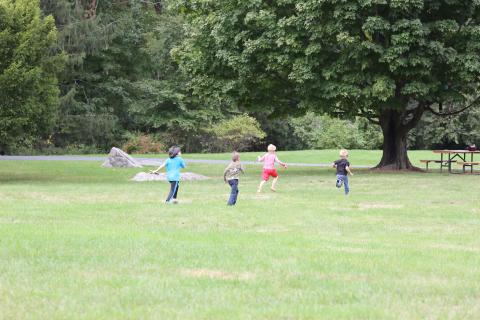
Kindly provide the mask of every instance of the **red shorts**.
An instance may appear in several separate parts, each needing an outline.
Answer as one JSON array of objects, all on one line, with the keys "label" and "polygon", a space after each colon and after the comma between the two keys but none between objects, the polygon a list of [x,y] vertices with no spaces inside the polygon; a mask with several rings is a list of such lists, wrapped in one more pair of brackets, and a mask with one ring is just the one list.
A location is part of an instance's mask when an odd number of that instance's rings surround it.
[{"label": "red shorts", "polygon": [[277,173],[276,169],[263,169],[262,177],[264,181],[268,181],[270,176],[274,177],[272,178],[276,178],[278,177],[278,173]]}]

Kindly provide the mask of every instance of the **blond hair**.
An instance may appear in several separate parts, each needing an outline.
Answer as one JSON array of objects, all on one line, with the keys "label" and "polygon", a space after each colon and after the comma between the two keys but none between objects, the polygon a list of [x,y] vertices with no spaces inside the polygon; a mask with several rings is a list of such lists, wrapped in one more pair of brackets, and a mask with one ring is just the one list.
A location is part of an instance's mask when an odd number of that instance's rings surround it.
[{"label": "blond hair", "polygon": [[339,153],[340,156],[343,157],[347,157],[348,155],[348,150],[344,149],[341,149]]},{"label": "blond hair", "polygon": [[240,154],[236,151],[235,150],[232,154],[232,161],[235,162],[239,161],[240,157]]},{"label": "blond hair", "polygon": [[269,144],[267,148],[268,151],[276,151],[276,146],[272,144]]}]

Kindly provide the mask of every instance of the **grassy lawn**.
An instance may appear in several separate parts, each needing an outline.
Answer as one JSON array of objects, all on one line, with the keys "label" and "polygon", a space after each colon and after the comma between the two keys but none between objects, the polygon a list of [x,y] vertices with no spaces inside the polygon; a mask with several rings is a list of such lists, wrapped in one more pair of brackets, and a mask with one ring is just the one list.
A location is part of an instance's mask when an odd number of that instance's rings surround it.
[{"label": "grassy lawn", "polygon": [[[285,162],[298,163],[330,163],[339,158],[338,156],[339,150],[333,150],[328,150],[289,151],[281,151],[277,152],[280,159]],[[353,165],[368,165],[373,166],[377,164],[381,158],[382,152],[381,150],[349,150],[349,157]],[[423,168],[425,166],[418,161],[421,159],[436,159],[440,160],[440,155],[436,154],[429,150],[416,150],[412,151],[409,151],[409,156],[412,163]],[[205,154],[197,153],[195,154],[183,154],[184,158],[189,159],[204,159],[225,160],[229,160],[231,156],[231,153],[225,153]],[[256,161],[257,156],[262,155],[262,152],[242,152],[242,160],[247,161]],[[158,155],[134,155],[134,157],[144,157],[165,158],[165,154]]]},{"label": "grassy lawn", "polygon": [[[231,208],[225,206],[229,190],[221,179],[223,165],[191,165],[187,170],[212,177],[209,181],[183,182],[179,193],[180,205],[163,204],[169,185],[164,182],[139,183],[128,181],[139,169],[103,169],[95,162],[0,161],[0,319],[379,319],[474,319],[480,316],[480,176],[416,173],[382,174],[358,170],[351,180],[351,195],[347,197],[334,187],[334,172],[328,169],[292,167],[281,172],[277,194],[267,191],[257,196],[255,192],[260,175],[259,166],[247,166],[248,173],[241,182],[238,206]],[[280,152],[281,160],[293,162],[329,162],[336,158],[336,151]],[[373,164],[378,161],[378,153],[354,151],[350,152],[352,164]],[[426,159],[432,158],[431,152],[426,152]]]},{"label": "grassy lawn", "polygon": [[[280,159],[285,162],[296,163],[319,164],[330,163],[338,159],[339,150],[335,149],[329,149],[325,150],[288,151],[281,151],[277,152]],[[349,150],[349,157],[353,166],[357,165],[364,166],[374,166],[380,161],[382,154],[382,150]],[[431,150],[413,150],[408,152],[409,158],[414,165],[424,168],[424,164],[420,163],[420,159],[425,159],[440,160],[440,154],[434,154]],[[231,152],[226,153],[189,153],[181,155],[186,159],[224,160],[228,161],[231,157]],[[256,161],[258,155],[262,155],[266,152],[241,152],[242,161]],[[168,155],[165,153],[161,154],[133,154],[132,157],[145,158],[164,158]],[[80,155],[83,157],[106,157],[106,154],[93,154],[91,155]],[[430,165],[434,169],[436,168],[434,164]]]}]

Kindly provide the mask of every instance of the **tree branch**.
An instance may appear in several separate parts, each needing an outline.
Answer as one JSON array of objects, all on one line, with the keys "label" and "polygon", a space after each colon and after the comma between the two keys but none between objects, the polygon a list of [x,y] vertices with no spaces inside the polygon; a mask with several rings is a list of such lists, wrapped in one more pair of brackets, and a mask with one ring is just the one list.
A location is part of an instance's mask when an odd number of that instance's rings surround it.
[{"label": "tree branch", "polygon": [[458,110],[450,112],[446,112],[444,113],[436,111],[430,106],[427,107],[427,110],[431,112],[433,114],[439,116],[449,116],[459,114],[475,105],[475,103],[479,101],[480,100],[480,96],[479,96],[473,100],[470,104]]},{"label": "tree branch", "polygon": [[[352,116],[356,116],[365,118],[370,122],[377,125],[380,125],[380,121],[377,119],[375,119],[373,118],[377,116],[375,115],[368,115],[362,112],[359,112],[355,114]],[[348,112],[343,110],[341,110],[333,112],[333,114],[338,115],[344,115],[349,114]]]},{"label": "tree branch", "polygon": [[421,118],[425,110],[425,108],[423,104],[420,104],[416,107],[418,108],[413,109],[413,117],[406,123],[404,127],[408,130],[413,129],[417,124]]},{"label": "tree branch", "polygon": [[369,122],[378,125],[380,125],[380,121],[378,119],[374,119],[374,117],[378,117],[376,115],[366,114],[362,112],[360,112],[356,115],[358,116],[366,118]]}]

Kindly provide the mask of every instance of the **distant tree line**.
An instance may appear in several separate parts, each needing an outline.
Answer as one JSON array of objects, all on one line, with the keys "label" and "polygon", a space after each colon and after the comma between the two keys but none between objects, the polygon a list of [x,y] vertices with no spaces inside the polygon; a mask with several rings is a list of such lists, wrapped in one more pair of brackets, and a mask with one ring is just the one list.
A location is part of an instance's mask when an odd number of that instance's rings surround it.
[{"label": "distant tree line", "polygon": [[[350,78],[330,83],[331,87],[314,87],[311,73],[320,62],[306,58],[305,54],[320,54],[322,49],[313,45],[305,48],[297,41],[313,30],[294,28],[294,23],[305,23],[288,16],[298,9],[304,13],[303,19],[314,18],[315,10],[331,10],[309,7],[310,0],[301,8],[293,2],[287,1],[277,7],[257,1],[236,2],[223,0],[215,2],[190,1],[90,0],[0,0],[0,153],[83,153],[104,152],[113,146],[124,146],[132,152],[157,152],[172,144],[180,144],[189,152],[225,151],[230,149],[251,150],[262,149],[267,142],[276,143],[281,149],[330,148],[382,148],[384,135],[381,128],[355,112],[354,104],[363,103],[363,115],[376,116],[369,97],[375,95],[382,99],[390,99],[392,81],[385,74],[374,79],[372,92],[357,93],[357,103],[351,95],[357,89],[355,74],[361,74],[356,58],[366,67],[371,66],[376,44],[389,29],[382,21],[369,19],[369,25],[357,26],[361,36],[373,52],[362,57],[353,57],[343,66],[355,73],[344,71],[332,61],[331,70],[326,68],[320,72],[325,76],[336,77],[335,72],[344,72]],[[408,135],[409,148],[429,148],[480,143],[480,111],[475,107],[461,113],[439,118],[427,112]],[[324,21],[337,29],[339,49],[356,45],[356,38],[340,30],[346,21]],[[407,43],[417,27],[411,22],[403,27]],[[474,25],[477,8],[459,5],[458,9],[472,9],[470,23]],[[411,92],[427,92],[430,88],[410,86]],[[439,33],[455,26],[446,23],[437,26]],[[344,8],[339,0],[338,9],[343,15],[356,8]],[[466,83],[472,75],[458,72],[460,80]],[[418,64],[426,63],[427,57],[418,56]],[[343,98],[334,96],[334,90],[344,94]],[[403,66],[417,73],[416,66]],[[409,15],[400,8],[398,15]],[[477,68],[472,57],[471,69]]]}]

